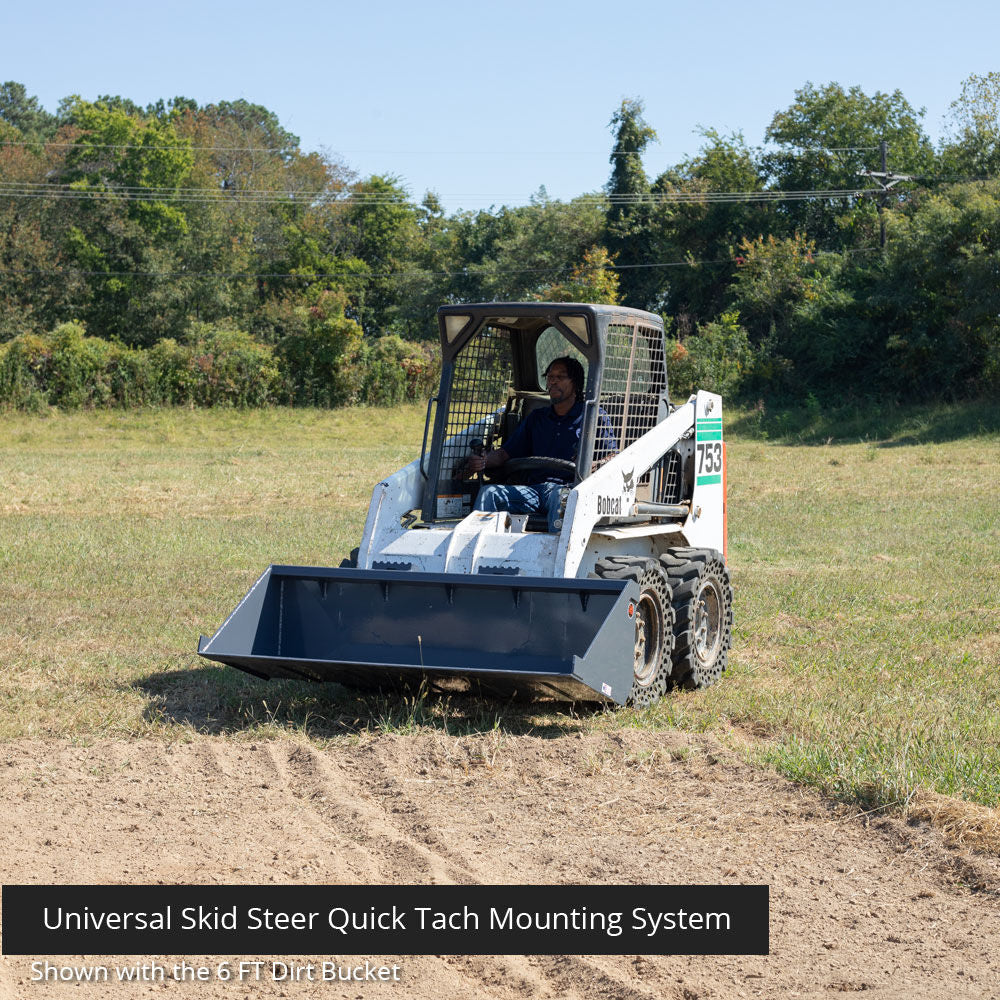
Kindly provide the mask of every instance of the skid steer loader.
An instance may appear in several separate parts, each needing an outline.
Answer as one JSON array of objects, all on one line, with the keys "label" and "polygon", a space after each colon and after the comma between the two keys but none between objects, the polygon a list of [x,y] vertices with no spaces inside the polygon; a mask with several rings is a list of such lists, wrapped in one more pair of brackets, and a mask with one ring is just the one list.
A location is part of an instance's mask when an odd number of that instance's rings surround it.
[{"label": "skid steer loader", "polygon": [[[435,688],[474,687],[490,692],[648,705],[671,686],[704,687],[725,669],[732,628],[732,591],[726,564],[726,465],[720,396],[701,390],[676,407],[668,400],[662,319],[653,314],[617,306],[552,303],[490,303],[442,307],[438,312],[442,357],[440,389],[429,402],[420,456],[375,486],[359,549],[338,568],[269,566],[213,637],[200,640],[199,654],[258,676],[328,680],[369,688],[425,680]],[[584,367],[583,419],[575,462],[541,456],[517,459],[469,478],[468,455],[500,447],[534,408],[548,404],[541,372],[556,357],[576,357]],[[491,482],[512,482],[540,471],[567,481],[552,532],[544,516],[475,510],[477,493]]]}]

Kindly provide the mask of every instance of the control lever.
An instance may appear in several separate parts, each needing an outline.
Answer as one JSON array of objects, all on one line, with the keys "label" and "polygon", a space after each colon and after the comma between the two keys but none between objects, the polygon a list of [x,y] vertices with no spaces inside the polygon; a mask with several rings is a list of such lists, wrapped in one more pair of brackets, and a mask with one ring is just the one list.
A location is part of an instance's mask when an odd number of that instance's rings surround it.
[{"label": "control lever", "polygon": [[[470,441],[469,444],[470,451],[477,456],[480,457],[484,456],[486,452],[484,441],[480,438],[475,438]],[[483,476],[483,470],[480,470],[477,475],[478,480],[481,485],[484,481]]]}]

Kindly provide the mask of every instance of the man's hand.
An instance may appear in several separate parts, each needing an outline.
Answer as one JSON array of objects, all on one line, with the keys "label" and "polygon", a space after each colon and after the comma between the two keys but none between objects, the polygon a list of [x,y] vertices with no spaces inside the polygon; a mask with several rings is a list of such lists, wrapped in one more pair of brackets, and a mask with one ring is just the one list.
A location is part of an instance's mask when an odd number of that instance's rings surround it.
[{"label": "man's hand", "polygon": [[466,461],[466,472],[468,477],[471,478],[484,470],[487,466],[487,454],[477,455],[473,454],[468,457]]},{"label": "man's hand", "polygon": [[498,448],[481,455],[471,454],[466,461],[466,469],[470,478],[486,470],[499,467],[509,460],[509,456],[503,448]]}]

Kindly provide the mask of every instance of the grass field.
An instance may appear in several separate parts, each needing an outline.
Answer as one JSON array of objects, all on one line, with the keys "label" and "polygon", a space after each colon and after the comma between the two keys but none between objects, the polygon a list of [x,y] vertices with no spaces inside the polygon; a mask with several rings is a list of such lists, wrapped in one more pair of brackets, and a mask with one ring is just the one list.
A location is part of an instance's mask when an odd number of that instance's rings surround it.
[{"label": "grass field", "polygon": [[393,410],[107,412],[0,417],[0,738],[61,737],[80,741],[154,733],[178,739],[197,731],[259,738],[291,727],[318,743],[406,727],[561,733],[591,728],[664,727],[716,732],[762,763],[867,807],[906,807],[919,791],[994,807],[1000,800],[1000,434],[972,410],[934,411],[881,428],[882,439],[828,440],[802,420],[782,438],[763,439],[762,423],[751,413],[733,422],[729,437],[729,554],[736,596],[736,628],[729,670],[721,684],[704,692],[676,693],[645,712],[591,712],[552,704],[512,705],[469,698],[359,696],[336,687],[262,683],[196,657],[197,636],[215,629],[269,562],[333,565],[357,543],[373,483],[410,460],[419,448],[424,407]]}]

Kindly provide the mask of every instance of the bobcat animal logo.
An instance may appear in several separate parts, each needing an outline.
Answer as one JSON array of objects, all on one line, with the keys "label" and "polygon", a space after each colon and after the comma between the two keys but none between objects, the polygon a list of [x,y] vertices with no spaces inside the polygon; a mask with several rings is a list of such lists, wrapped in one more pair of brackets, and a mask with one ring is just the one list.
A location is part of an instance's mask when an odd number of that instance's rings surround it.
[{"label": "bobcat animal logo", "polygon": [[634,484],[634,469],[623,473],[624,491],[632,491]]}]

